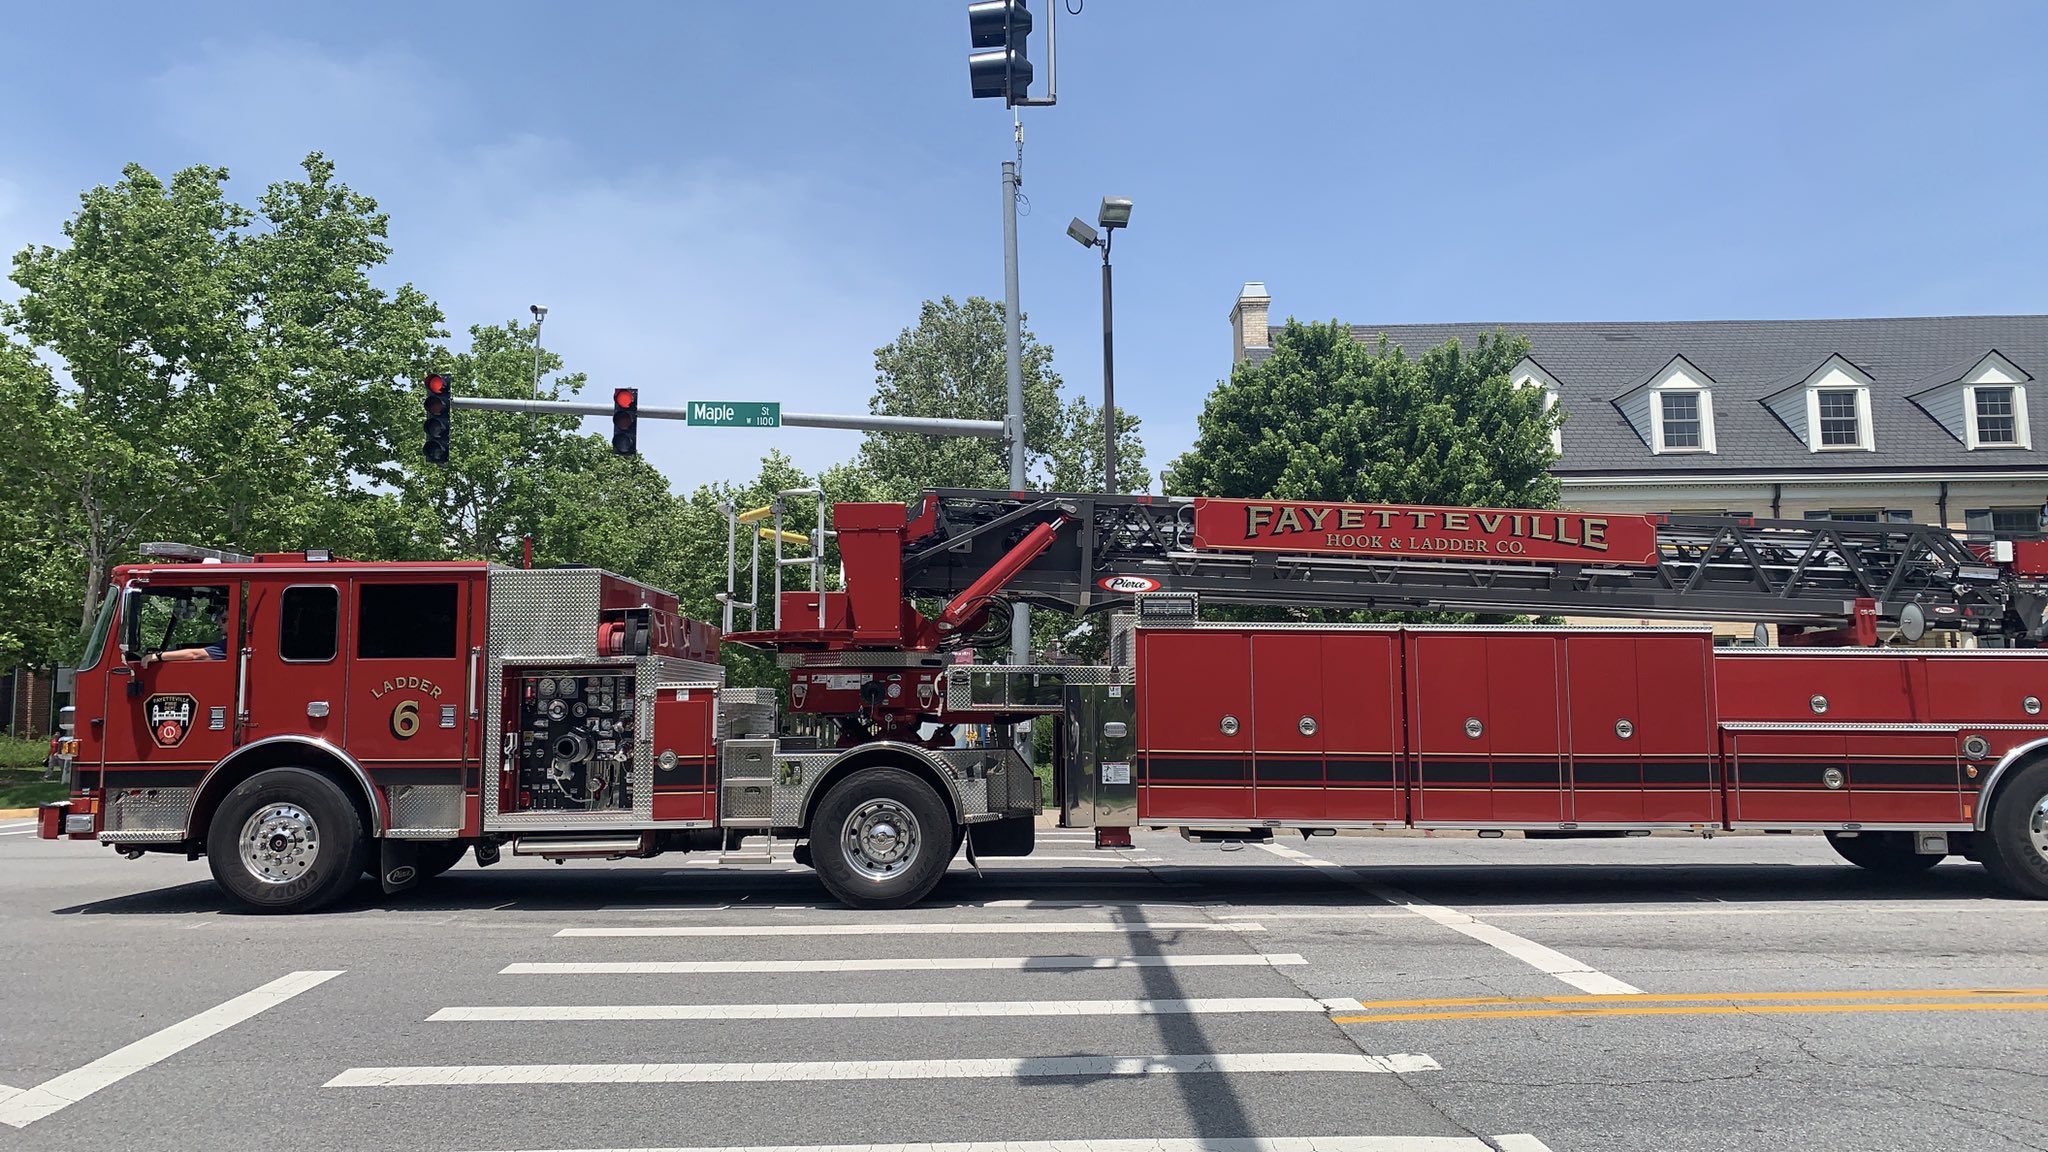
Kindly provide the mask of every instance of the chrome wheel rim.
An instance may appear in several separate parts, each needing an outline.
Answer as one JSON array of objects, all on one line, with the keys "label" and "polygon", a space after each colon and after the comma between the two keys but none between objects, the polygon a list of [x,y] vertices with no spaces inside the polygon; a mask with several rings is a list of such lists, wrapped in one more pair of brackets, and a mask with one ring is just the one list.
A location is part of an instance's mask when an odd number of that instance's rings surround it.
[{"label": "chrome wheel rim", "polygon": [[317,823],[301,806],[288,803],[274,803],[261,808],[244,823],[239,840],[241,861],[249,874],[262,883],[274,885],[288,884],[303,878],[317,861],[320,849],[320,836]]},{"label": "chrome wheel rim", "polygon": [[2030,840],[2034,849],[2044,860],[2048,860],[2048,796],[2044,796],[2036,805],[2031,814],[2029,821]]},{"label": "chrome wheel rim", "polygon": [[843,827],[842,838],[848,860],[855,871],[870,879],[883,880],[901,874],[915,862],[921,852],[921,835],[917,819],[902,803],[886,798],[867,801],[850,814]]}]

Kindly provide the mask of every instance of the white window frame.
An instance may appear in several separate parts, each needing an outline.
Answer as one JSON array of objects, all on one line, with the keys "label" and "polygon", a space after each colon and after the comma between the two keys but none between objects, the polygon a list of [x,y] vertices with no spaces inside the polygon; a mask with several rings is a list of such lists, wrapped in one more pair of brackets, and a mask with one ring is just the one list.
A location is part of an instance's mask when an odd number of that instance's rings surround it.
[{"label": "white window frame", "polygon": [[[2032,449],[2025,387],[2018,383],[1985,383],[1966,386],[1963,391],[1965,438],[1966,448],[1971,450]],[[1989,442],[1982,440],[1979,434],[1977,399],[1978,392],[1985,389],[2005,389],[2010,391],[2013,399],[2014,440]]]},{"label": "white window frame", "polygon": [[[1711,394],[1704,388],[1678,386],[1653,391],[1652,426],[1657,454],[1677,454],[1712,451],[1711,428]],[[1699,443],[1695,445],[1673,445],[1667,441],[1665,424],[1666,416],[1666,397],[1688,395],[1693,398],[1696,406],[1695,422],[1699,425]]]},{"label": "white window frame", "polygon": [[[1653,454],[1689,454],[1696,453],[1713,454],[1717,451],[1715,439],[1711,389],[1688,385],[1652,388],[1650,405],[1651,447]],[[1664,430],[1664,395],[1673,393],[1688,393],[1697,397],[1701,435],[1699,446],[1666,446]]]},{"label": "white window frame", "polygon": [[[1814,452],[1875,451],[1869,388],[1858,385],[1810,385],[1805,394],[1809,451]],[[1820,419],[1820,396],[1822,392],[1846,392],[1855,393],[1857,428],[1857,439],[1854,444],[1823,445]]]}]

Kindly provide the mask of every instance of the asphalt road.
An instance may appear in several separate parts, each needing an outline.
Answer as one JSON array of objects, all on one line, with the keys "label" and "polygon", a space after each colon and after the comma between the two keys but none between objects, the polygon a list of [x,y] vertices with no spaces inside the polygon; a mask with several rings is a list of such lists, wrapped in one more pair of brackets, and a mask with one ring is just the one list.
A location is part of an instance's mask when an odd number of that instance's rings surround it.
[{"label": "asphalt road", "polygon": [[388,900],[368,889],[330,914],[288,919],[226,914],[200,865],[158,856],[130,863],[92,845],[42,843],[0,820],[0,1086],[0,1149],[577,1149],[954,1145],[1000,1141],[982,1152],[1147,1152],[1264,1139],[1273,1152],[1582,1152],[1590,1150],[2047,1148],[2048,906],[2002,898],[1977,868],[1956,861],[1903,885],[1877,883],[1807,836],[1552,842],[1342,837],[1226,851],[1151,832],[1120,853],[1056,832],[1031,859],[956,866],[932,903],[905,912],[858,914],[833,905],[808,873],[785,864],[708,867],[682,856],[632,864],[462,866],[420,891]]}]

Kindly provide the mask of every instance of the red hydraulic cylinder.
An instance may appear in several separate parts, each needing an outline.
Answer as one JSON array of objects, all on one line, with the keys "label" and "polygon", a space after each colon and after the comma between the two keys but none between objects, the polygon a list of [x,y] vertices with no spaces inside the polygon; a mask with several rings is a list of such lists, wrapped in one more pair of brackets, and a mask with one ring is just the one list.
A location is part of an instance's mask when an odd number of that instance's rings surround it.
[{"label": "red hydraulic cylinder", "polygon": [[961,630],[964,624],[979,614],[987,600],[1021,570],[1045,551],[1070,518],[1063,513],[1029,531],[1005,556],[948,603],[934,622],[942,635]]}]

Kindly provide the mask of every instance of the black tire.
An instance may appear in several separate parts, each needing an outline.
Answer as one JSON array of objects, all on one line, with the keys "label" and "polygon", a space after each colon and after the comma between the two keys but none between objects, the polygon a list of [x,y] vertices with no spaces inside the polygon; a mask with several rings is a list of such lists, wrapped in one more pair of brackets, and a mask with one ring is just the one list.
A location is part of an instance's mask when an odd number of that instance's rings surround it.
[{"label": "black tire", "polygon": [[1915,853],[1912,833],[1899,831],[1877,831],[1847,836],[1834,832],[1825,833],[1829,845],[1847,861],[1879,875],[1901,877],[1923,873],[1941,862],[1945,856]]},{"label": "black tire", "polygon": [[[2048,760],[2028,766],[1996,793],[1979,850],[1983,865],[1994,880],[2014,894],[2033,899],[2048,899],[2048,812],[2040,812],[2048,798]],[[2038,818],[2043,826],[2038,838],[2034,826]]]},{"label": "black tire", "polygon": [[[928,783],[907,771],[891,767],[860,770],[832,787],[815,810],[808,837],[814,867],[828,891],[848,906],[865,909],[890,909],[908,906],[923,898],[938,884],[952,858],[943,850],[951,844],[955,826],[946,804]],[[862,836],[862,827],[879,834],[887,828],[895,837]],[[868,845],[856,855],[856,842]]]},{"label": "black tire", "polygon": [[418,871],[422,881],[438,876],[459,863],[469,850],[468,841],[456,841],[423,843],[418,850]]},{"label": "black tire", "polygon": [[[337,784],[316,773],[296,767],[262,771],[235,787],[219,804],[208,829],[207,852],[212,875],[226,894],[246,910],[267,913],[309,912],[328,904],[352,887],[361,876],[368,850],[359,811]],[[243,834],[265,834],[267,814],[267,835],[245,848]]]}]

